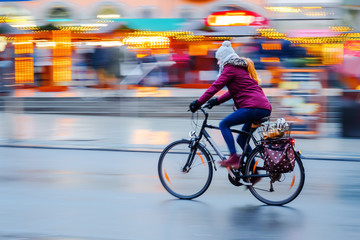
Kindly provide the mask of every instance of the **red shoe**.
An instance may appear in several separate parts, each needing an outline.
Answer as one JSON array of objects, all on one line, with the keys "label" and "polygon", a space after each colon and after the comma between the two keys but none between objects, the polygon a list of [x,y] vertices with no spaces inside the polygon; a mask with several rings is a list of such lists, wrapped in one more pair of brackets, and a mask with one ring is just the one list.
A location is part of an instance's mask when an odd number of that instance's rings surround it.
[{"label": "red shoe", "polygon": [[219,161],[220,166],[223,167],[230,167],[235,169],[239,169],[240,168],[242,164],[240,163],[240,159],[241,155],[233,154],[231,154],[229,158],[227,160]]}]

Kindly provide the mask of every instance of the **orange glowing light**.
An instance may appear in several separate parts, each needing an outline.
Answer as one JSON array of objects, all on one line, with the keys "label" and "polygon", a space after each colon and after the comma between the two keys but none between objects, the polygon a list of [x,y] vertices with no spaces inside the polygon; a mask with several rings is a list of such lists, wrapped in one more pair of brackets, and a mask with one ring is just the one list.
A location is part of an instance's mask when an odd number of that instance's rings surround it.
[{"label": "orange glowing light", "polygon": [[200,158],[202,162],[202,163],[205,167],[205,163],[203,158],[200,153],[197,152],[197,154]]},{"label": "orange glowing light", "polygon": [[53,42],[55,43],[55,47],[53,49],[53,81],[54,83],[67,81],[71,81],[72,77],[71,70],[71,32],[69,31],[54,31],[52,32],[53,38]]},{"label": "orange glowing light", "polygon": [[171,91],[169,90],[160,90],[156,87],[139,87],[136,92],[135,95],[137,97],[170,97],[171,95]]},{"label": "orange glowing light", "polygon": [[31,57],[15,57],[15,82],[16,84],[33,83],[34,81],[34,59]]},{"label": "orange glowing light", "polygon": [[304,135],[309,136],[313,135],[314,136],[320,133],[317,131],[297,131],[293,130],[295,131],[291,131],[291,134],[296,135]]},{"label": "orange glowing light", "polygon": [[222,11],[220,12],[216,12],[211,14],[206,18],[205,23],[208,26],[267,26],[268,24],[268,20],[259,14],[249,11]]},{"label": "orange glowing light", "polygon": [[32,39],[33,41],[33,36],[29,36],[25,35],[26,36],[16,36],[14,40],[14,50],[15,54],[32,54],[33,52],[33,44]]},{"label": "orange glowing light", "polygon": [[261,57],[260,60],[262,62],[280,62],[280,59],[276,57]]},{"label": "orange glowing light", "polygon": [[293,175],[292,181],[290,187],[291,189],[293,187],[295,180],[295,175]]},{"label": "orange glowing light", "polygon": [[261,45],[263,50],[281,50],[282,48],[280,43],[262,43]]},{"label": "orange glowing light", "polygon": [[123,43],[129,47],[129,48],[136,49],[142,49],[147,48],[145,49],[169,48],[170,44],[170,38],[161,36],[146,36],[142,37],[127,37],[123,39]]},{"label": "orange glowing light", "polygon": [[164,168],[164,173],[165,177],[170,184],[171,184],[171,182],[167,173],[165,169]]},{"label": "orange glowing light", "polygon": [[135,56],[138,58],[143,58],[149,56],[149,54],[143,54],[139,53]]},{"label": "orange glowing light", "polygon": [[259,161],[260,160],[257,160],[254,165],[253,168],[253,174],[256,170],[256,167]]},{"label": "orange glowing light", "polygon": [[15,89],[14,93],[15,97],[33,97],[34,95],[35,90],[33,89]]}]

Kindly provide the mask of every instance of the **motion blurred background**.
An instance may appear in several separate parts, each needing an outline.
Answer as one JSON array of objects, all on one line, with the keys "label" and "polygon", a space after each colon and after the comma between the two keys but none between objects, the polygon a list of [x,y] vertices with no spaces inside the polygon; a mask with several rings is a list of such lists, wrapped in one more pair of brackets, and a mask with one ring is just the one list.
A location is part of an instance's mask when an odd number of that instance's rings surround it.
[{"label": "motion blurred background", "polygon": [[[318,137],[325,131],[326,135],[360,138],[360,2],[356,0],[173,0],[134,1],[126,0],[117,1],[83,0],[53,1],[49,0],[0,1],[0,110],[6,113],[41,113],[154,117],[189,117],[187,110],[188,104],[199,96],[216,78],[218,71],[214,54],[224,40],[230,40],[237,53],[241,56],[249,57],[254,61],[262,80],[262,86],[274,108],[273,117],[284,117],[293,123],[293,133],[299,136]],[[228,114],[232,106],[229,102],[226,108],[214,109],[213,117],[219,119]]]}]

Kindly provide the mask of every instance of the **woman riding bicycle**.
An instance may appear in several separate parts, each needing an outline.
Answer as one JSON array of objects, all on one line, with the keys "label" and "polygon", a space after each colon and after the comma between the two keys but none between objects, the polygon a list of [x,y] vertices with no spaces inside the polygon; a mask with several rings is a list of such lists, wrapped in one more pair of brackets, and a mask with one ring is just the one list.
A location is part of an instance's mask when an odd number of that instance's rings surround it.
[{"label": "woman riding bicycle", "polygon": [[[265,117],[270,116],[272,108],[270,103],[259,84],[260,80],[255,69],[254,64],[250,59],[240,57],[236,54],[229,41],[224,41],[221,47],[217,50],[216,55],[219,67],[219,77],[206,91],[199,99],[192,102],[189,107],[192,112],[196,112],[202,105],[208,101],[210,108],[225,102],[233,98],[235,106],[237,110],[223,119],[219,126],[230,153],[230,157],[226,160],[220,161],[221,167],[229,167],[237,169],[241,167],[240,156],[237,155],[233,136],[230,127],[237,125],[244,124],[242,130],[249,132],[252,122],[256,122]],[[243,150],[244,148],[247,136],[240,134],[236,140]],[[228,91],[219,97],[209,100],[209,99],[226,86]],[[245,154],[249,154],[252,149],[248,148]]]}]

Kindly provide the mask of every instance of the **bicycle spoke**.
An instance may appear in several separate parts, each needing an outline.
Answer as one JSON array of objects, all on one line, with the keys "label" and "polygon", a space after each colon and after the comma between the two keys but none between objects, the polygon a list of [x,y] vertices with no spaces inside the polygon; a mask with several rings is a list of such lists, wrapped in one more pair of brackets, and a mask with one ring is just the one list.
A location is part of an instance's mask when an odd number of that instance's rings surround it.
[{"label": "bicycle spoke", "polygon": [[270,192],[270,190],[268,190],[256,187],[252,187],[257,190],[266,192]]}]

